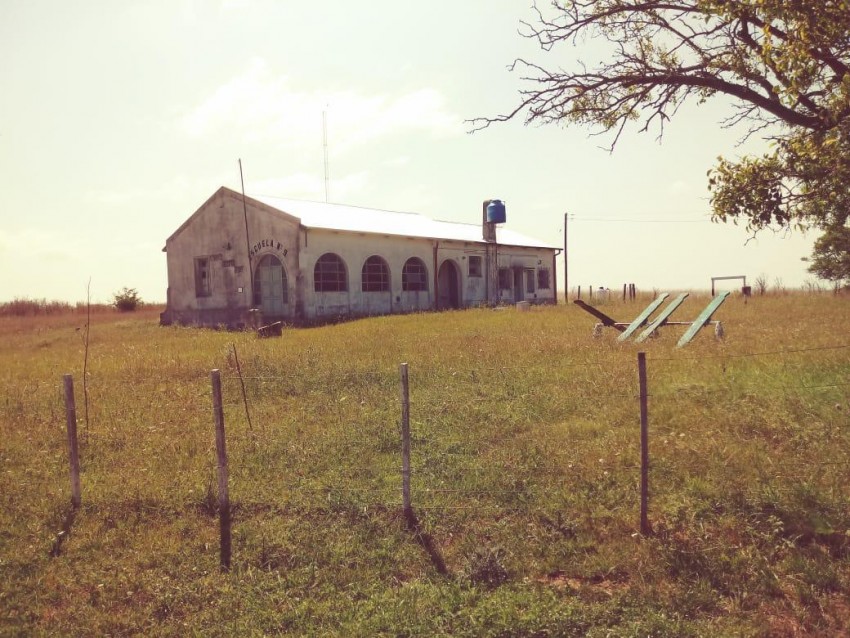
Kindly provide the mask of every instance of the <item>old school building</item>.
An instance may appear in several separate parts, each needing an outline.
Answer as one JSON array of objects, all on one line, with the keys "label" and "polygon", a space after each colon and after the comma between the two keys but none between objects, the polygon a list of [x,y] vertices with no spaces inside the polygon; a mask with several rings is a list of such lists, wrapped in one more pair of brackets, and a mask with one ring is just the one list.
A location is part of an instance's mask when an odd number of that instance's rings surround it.
[{"label": "old school building", "polygon": [[444,309],[519,302],[556,303],[555,257],[561,250],[502,227],[506,211],[498,200],[484,201],[481,225],[435,221],[418,214],[267,197],[247,197],[222,186],[166,240],[168,281],[167,306],[161,322],[236,327],[279,320],[298,324],[335,318]]}]

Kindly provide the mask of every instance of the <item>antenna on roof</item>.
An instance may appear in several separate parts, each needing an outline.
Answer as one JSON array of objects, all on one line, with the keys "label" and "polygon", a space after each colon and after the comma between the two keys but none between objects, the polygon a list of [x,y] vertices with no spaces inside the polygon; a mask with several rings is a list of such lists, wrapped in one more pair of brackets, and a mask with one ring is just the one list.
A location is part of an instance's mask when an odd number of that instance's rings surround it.
[{"label": "antenna on roof", "polygon": [[328,203],[329,177],[328,152],[327,131],[327,112],[323,110],[323,141],[324,163],[324,176],[325,198],[325,203]]}]

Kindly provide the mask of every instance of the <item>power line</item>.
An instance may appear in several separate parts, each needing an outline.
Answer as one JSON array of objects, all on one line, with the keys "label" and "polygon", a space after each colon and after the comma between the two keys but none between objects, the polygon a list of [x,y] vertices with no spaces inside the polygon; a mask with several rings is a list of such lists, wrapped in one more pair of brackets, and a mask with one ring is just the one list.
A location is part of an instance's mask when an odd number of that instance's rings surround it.
[{"label": "power line", "polygon": [[709,218],[691,219],[648,219],[626,218],[589,218],[578,216],[571,218],[571,221],[601,223],[702,223],[711,222]]}]

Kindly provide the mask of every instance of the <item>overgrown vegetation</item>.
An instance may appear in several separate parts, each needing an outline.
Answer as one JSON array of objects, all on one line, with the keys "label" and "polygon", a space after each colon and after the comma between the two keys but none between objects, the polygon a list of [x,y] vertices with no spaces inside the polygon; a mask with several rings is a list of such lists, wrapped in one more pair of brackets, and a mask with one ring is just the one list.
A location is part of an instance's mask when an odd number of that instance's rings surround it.
[{"label": "overgrown vegetation", "polygon": [[824,234],[816,240],[810,265],[808,270],[821,279],[833,282],[836,288],[850,285],[850,227],[843,225],[834,225],[826,230]]},{"label": "overgrown vegetation", "polygon": [[142,300],[137,290],[133,288],[124,287],[113,295],[113,304],[115,308],[122,312],[131,312],[137,310],[142,304]]},{"label": "overgrown vegetation", "polygon": [[[281,339],[258,340],[251,334],[157,326],[155,309],[104,316],[93,334],[89,362],[90,424],[81,449],[83,502],[56,557],[49,556],[68,517],[69,494],[61,374],[81,375],[84,349],[72,321],[2,319],[0,407],[0,634],[103,635],[554,635],[599,636],[834,635],[850,632],[850,349],[846,340],[847,297],[841,295],[767,295],[730,299],[718,313],[728,336],[718,344],[708,329],[684,350],[674,348],[682,328],[667,326],[658,339],[644,344],[649,366],[652,537],[638,533],[638,425],[636,345],[615,343],[614,332],[592,339],[592,319],[574,307],[468,311],[376,318],[320,328],[286,331]],[[215,458],[209,372],[222,369],[234,515],[233,570],[219,572]],[[411,365],[412,499],[419,526],[412,531],[401,512],[398,363]],[[231,344],[236,344],[254,425],[248,428]],[[616,318],[634,316],[648,300],[606,306]],[[704,300],[691,297],[676,317],[694,316]]]}]

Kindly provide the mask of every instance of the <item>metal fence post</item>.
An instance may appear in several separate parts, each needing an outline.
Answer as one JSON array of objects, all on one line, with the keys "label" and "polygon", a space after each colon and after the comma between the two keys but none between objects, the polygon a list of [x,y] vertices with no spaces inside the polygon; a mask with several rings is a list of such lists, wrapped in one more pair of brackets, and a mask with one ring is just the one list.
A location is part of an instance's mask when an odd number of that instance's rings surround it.
[{"label": "metal fence post", "polygon": [[648,517],[648,477],[649,461],[648,438],[648,402],[646,364],[646,357],[645,352],[638,352],[638,364],[640,395],[640,418],[641,466],[640,489],[640,534],[647,535],[651,533]]},{"label": "metal fence post", "polygon": [[400,388],[401,410],[402,465],[402,489],[403,509],[405,516],[410,516],[412,512],[410,489],[410,435],[409,412],[409,388],[408,363],[402,363],[399,368],[401,384]]}]

